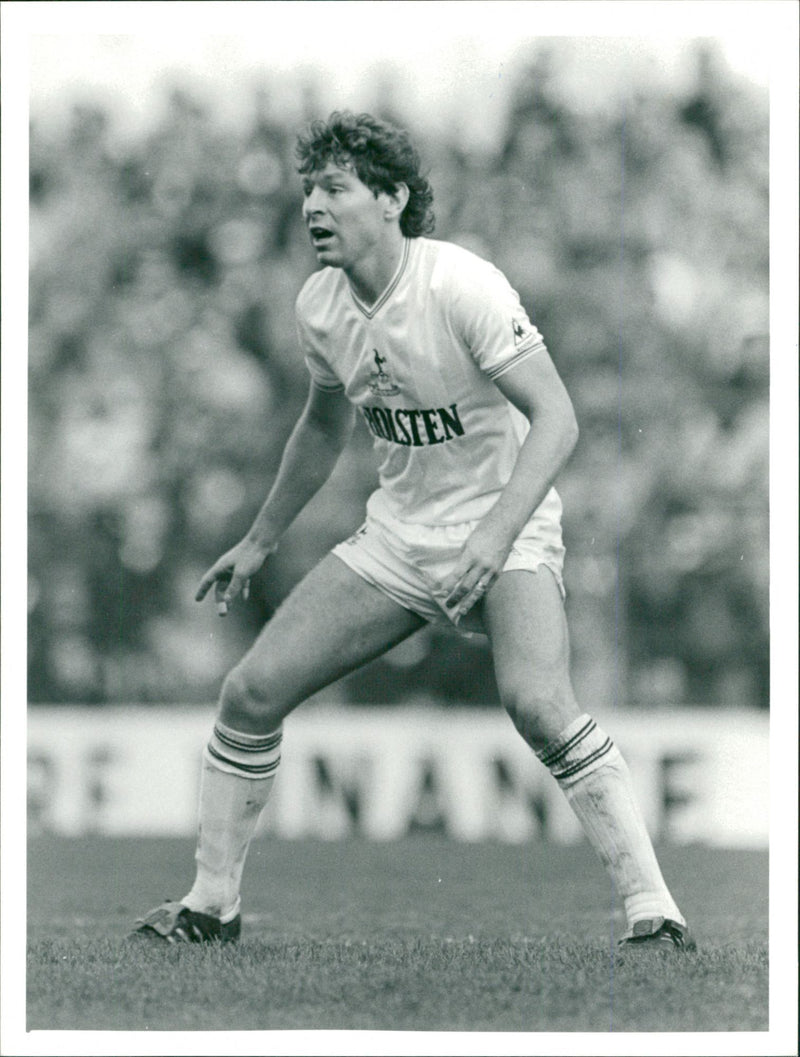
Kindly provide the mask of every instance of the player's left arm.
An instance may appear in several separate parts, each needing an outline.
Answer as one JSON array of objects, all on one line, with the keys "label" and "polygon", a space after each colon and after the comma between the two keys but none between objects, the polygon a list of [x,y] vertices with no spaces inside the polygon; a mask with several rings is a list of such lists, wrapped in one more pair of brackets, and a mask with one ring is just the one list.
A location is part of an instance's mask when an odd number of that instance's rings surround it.
[{"label": "player's left arm", "polygon": [[473,606],[500,573],[516,538],[546,495],[574,448],[578,438],[578,427],[571,400],[546,348],[540,349],[494,379],[495,383],[508,400],[528,418],[531,428],[522,444],[512,473],[498,500],[469,537],[450,577],[443,586],[449,592],[447,606],[456,608],[463,615]]}]

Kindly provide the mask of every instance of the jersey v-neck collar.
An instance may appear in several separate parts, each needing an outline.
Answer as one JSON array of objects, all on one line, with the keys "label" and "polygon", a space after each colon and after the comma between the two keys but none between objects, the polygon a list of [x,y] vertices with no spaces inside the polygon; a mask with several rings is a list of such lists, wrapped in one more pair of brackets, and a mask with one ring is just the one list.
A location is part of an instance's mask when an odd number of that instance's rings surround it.
[{"label": "jersey v-neck collar", "polygon": [[394,292],[406,268],[410,250],[410,239],[405,237],[401,259],[393,276],[386,288],[372,306],[367,307],[350,286],[350,291],[353,301],[361,313],[369,319],[373,318]]}]

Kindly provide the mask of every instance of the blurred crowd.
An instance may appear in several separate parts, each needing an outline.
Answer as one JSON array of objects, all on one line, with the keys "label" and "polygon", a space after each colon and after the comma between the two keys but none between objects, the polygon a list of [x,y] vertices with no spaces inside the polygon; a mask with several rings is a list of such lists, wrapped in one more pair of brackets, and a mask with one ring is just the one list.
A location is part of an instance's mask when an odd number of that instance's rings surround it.
[{"label": "blurred crowd", "polygon": [[[282,447],[304,403],[308,377],[294,340],[293,299],[316,264],[303,230],[293,150],[297,122],[285,119],[267,87],[254,93],[252,124],[245,130],[221,125],[191,93],[175,87],[145,133],[121,140],[103,106],[77,105],[65,126],[32,123],[30,145],[29,540],[29,695],[31,702],[211,702],[222,677],[298,578],[337,541],[357,527],[376,477],[368,435],[360,426],[331,481],[306,509],[254,585],[251,600],[224,620],[192,600],[201,572],[244,533],[275,475]],[[768,162],[766,94],[726,69],[714,52],[700,49],[686,88],[641,90],[606,108],[578,110],[560,89],[557,62],[545,49],[518,67],[496,150],[469,150],[452,126],[418,137],[436,194],[437,233],[492,259],[508,276],[543,335],[576,405],[582,439],[558,483],[565,507],[566,577],[576,688],[586,704],[653,706],[684,703],[765,707],[768,701]],[[388,704],[424,699],[480,706],[497,700],[486,643],[428,629],[328,691],[325,699]],[[401,98],[383,98],[380,114],[406,125]],[[306,117],[326,116],[315,107],[309,94]]]}]

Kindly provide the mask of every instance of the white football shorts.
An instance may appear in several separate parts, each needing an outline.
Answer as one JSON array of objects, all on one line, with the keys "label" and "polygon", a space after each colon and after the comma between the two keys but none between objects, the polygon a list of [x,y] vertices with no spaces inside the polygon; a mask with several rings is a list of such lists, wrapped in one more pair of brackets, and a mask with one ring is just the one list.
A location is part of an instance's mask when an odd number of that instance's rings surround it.
[{"label": "white football shorts", "polygon": [[[449,574],[466,540],[479,522],[475,521],[439,526],[433,526],[384,520],[368,515],[365,523],[351,536],[333,548],[332,552],[363,578],[405,608],[411,610],[433,624],[448,626],[466,635],[484,632],[478,605],[459,618],[444,606],[447,593],[440,586]],[[565,552],[562,541],[559,503],[556,510],[548,502],[535,513],[513,545],[502,571],[519,570],[535,571],[543,564],[552,571],[564,598],[563,565]]]}]

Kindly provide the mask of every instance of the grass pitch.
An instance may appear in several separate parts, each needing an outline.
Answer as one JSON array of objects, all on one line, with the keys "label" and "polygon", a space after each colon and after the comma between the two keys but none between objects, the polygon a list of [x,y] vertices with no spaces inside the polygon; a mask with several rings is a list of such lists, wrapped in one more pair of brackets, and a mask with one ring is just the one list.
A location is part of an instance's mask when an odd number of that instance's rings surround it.
[{"label": "grass pitch", "polygon": [[677,847],[660,848],[661,867],[701,946],[696,954],[615,950],[623,925],[605,874],[587,847],[466,845],[421,835],[398,843],[257,841],[245,871],[243,942],[211,947],[129,943],[125,938],[134,918],[165,898],[179,898],[191,883],[193,843],[181,840],[33,839],[29,851],[28,1029],[195,1030],[309,1029],[556,1032],[764,1031],[768,1028],[767,854]]}]

